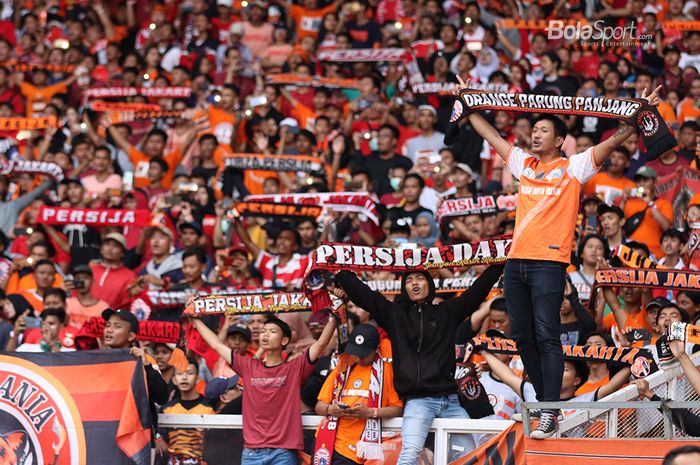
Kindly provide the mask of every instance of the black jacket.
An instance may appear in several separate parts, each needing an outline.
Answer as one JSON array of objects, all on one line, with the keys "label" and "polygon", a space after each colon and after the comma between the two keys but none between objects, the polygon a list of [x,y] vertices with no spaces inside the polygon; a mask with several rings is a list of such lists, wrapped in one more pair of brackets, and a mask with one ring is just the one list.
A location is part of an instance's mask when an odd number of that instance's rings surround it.
[{"label": "black jacket", "polygon": [[[402,295],[393,303],[379,293],[372,290],[349,271],[340,271],[336,276],[336,282],[354,303],[370,313],[375,320],[388,334],[391,341],[394,373],[394,386],[401,399],[446,395],[456,393],[455,372],[455,333],[460,323],[477,309],[489,293],[503,271],[503,265],[492,265],[474,282],[473,286],[459,297],[434,305],[430,303],[416,304],[409,300],[404,287],[405,273],[402,279]],[[430,292],[427,302],[432,302],[435,291],[433,280],[429,278]]]}]

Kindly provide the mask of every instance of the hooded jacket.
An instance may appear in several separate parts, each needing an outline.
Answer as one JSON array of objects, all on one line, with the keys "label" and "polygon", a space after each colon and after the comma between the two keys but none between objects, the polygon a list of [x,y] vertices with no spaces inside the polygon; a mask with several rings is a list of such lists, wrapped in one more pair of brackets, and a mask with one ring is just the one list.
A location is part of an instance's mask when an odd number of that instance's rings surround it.
[{"label": "hooded jacket", "polygon": [[379,293],[372,290],[351,272],[342,270],[336,274],[336,282],[356,305],[369,312],[375,320],[388,334],[391,341],[394,373],[394,386],[402,400],[432,396],[441,396],[456,393],[455,372],[455,334],[460,323],[477,310],[501,275],[504,265],[491,265],[474,283],[471,288],[458,297],[435,305],[431,303],[435,295],[434,280],[425,272],[430,288],[426,303],[419,304],[411,301],[405,289],[406,272],[402,277],[401,296],[393,303]]}]

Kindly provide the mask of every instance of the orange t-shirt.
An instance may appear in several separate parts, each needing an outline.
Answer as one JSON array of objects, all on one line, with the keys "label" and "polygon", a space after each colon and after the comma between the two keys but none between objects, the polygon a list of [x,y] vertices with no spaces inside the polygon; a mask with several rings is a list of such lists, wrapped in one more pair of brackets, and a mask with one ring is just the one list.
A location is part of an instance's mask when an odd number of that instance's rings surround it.
[{"label": "orange t-shirt", "polygon": [[[5,290],[7,294],[19,293],[19,292],[36,288],[36,282],[33,273],[30,273],[20,278],[18,273],[16,272],[10,276]],[[55,279],[53,287],[61,287],[63,283],[63,277],[59,273],[55,273]]]},{"label": "orange t-shirt", "polygon": [[[656,257],[663,257],[663,252],[660,246],[660,238],[663,232],[662,228],[653,217],[651,208],[647,208],[644,218],[642,222],[633,234],[629,235],[629,239],[640,242],[645,243]],[[630,198],[626,204],[624,211],[625,216],[628,220],[635,213],[643,211],[647,206],[643,200],[638,198]],[[655,208],[660,211],[662,215],[670,221],[673,221],[673,207],[669,202],[663,199],[655,199]]]},{"label": "orange t-shirt", "polygon": [[700,116],[700,109],[696,105],[694,100],[688,97],[687,97],[678,104],[678,122],[680,126],[687,121],[695,121],[698,116]]},{"label": "orange t-shirt", "polygon": [[569,264],[577,217],[580,194],[584,184],[595,174],[600,167],[596,165],[593,148],[567,158],[560,157],[543,164],[537,156],[526,152],[519,147],[511,146],[506,163],[515,178],[520,180],[517,203],[516,222],[509,258],[518,259],[548,260]]},{"label": "orange t-shirt", "polygon": [[625,189],[633,189],[637,186],[634,182],[624,177],[618,179],[612,178],[607,172],[595,174],[585,186],[584,192],[586,195],[593,194],[599,194],[604,201],[609,204],[614,200],[622,195]]},{"label": "orange t-shirt", "polygon": [[43,299],[40,295],[36,293],[36,289],[26,289],[19,292],[19,294],[23,296],[27,301],[34,309],[36,313],[42,313],[44,309],[44,303]]},{"label": "orange t-shirt", "polygon": [[[149,184],[148,173],[151,157],[149,157],[135,147],[133,145],[128,154],[131,161],[134,165],[134,187],[139,188],[147,187]],[[177,148],[162,157],[169,167],[168,172],[161,182],[162,187],[166,189],[170,189],[175,170],[182,158],[181,150]]]},{"label": "orange t-shirt", "polygon": [[672,107],[668,104],[664,102],[660,102],[658,109],[660,115],[667,124],[670,127],[674,125],[678,122],[674,111]]},{"label": "orange t-shirt", "polygon": [[316,112],[302,104],[298,103],[292,110],[292,115],[299,123],[300,129],[306,129],[312,131],[314,130],[315,122],[316,118],[319,116]]},{"label": "orange t-shirt", "polygon": [[292,4],[289,11],[290,17],[294,20],[296,27],[296,41],[299,42],[303,37],[310,36],[316,39],[322,25],[323,18],[326,14],[334,12],[336,8],[335,4],[331,4],[322,9],[310,10],[303,7],[303,6]]},{"label": "orange t-shirt", "polygon": [[[340,454],[359,463],[364,463],[363,459],[358,458],[356,454],[356,445],[361,439],[366,423],[365,419],[344,417],[340,419],[337,428],[335,439],[334,450]],[[351,406],[357,403],[367,404],[370,392],[370,377],[372,370],[372,366],[362,366],[358,364],[351,369],[341,393],[339,401]],[[394,388],[393,381],[393,371],[392,364],[384,361],[384,371],[381,401],[381,407],[399,406],[404,407]],[[333,384],[338,374],[338,366],[328,375],[317,399],[329,404],[333,402]]]},{"label": "orange t-shirt", "polygon": [[26,113],[27,117],[37,116],[43,113],[44,110],[55,94],[66,92],[68,88],[64,82],[60,82],[52,85],[39,88],[27,82],[22,82],[19,86],[20,92],[26,97]]},{"label": "orange t-shirt", "polygon": [[213,106],[209,108],[209,117],[210,129],[206,133],[214,134],[218,142],[226,146],[230,149],[233,139],[234,126],[236,119],[234,113],[229,113],[220,108]]},{"label": "orange t-shirt", "polygon": [[[625,324],[626,328],[645,329],[651,329],[647,321],[646,315],[646,311],[643,307],[642,310],[634,314],[627,313]],[[606,330],[610,332],[611,336],[617,345],[621,337],[620,330],[615,319],[614,313],[611,312],[603,318],[603,325]],[[633,347],[641,347],[644,341],[637,341],[631,345]]]},{"label": "orange t-shirt", "polygon": [[576,390],[575,395],[578,396],[591,392],[593,392],[602,387],[606,385],[610,380],[609,375],[595,383],[587,382],[582,385]]}]

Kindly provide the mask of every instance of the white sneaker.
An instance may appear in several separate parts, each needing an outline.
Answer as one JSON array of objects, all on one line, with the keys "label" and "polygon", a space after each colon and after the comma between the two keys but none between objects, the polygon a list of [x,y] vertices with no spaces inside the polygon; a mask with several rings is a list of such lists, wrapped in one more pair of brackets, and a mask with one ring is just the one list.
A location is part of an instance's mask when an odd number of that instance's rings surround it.
[{"label": "white sneaker", "polygon": [[[529,412],[529,417],[531,420],[535,419],[539,419],[541,414],[541,410],[539,409],[531,409]],[[517,422],[518,422],[522,423],[524,415],[521,413],[514,413],[511,419]]]},{"label": "white sneaker", "polygon": [[540,419],[538,427],[531,433],[530,438],[535,439],[544,439],[549,438],[553,436],[558,432],[559,428],[558,418],[555,414],[548,412],[541,412]]}]

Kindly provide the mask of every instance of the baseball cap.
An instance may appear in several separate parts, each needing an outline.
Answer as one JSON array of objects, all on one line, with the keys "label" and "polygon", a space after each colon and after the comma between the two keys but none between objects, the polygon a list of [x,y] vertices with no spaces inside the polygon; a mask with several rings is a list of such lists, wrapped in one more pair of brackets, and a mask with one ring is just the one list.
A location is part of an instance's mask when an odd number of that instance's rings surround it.
[{"label": "baseball cap", "polygon": [[345,353],[347,354],[356,356],[360,358],[364,358],[371,354],[379,345],[380,341],[380,337],[376,328],[369,324],[359,324],[353,331],[349,337],[348,342],[345,348]]},{"label": "baseball cap", "polygon": [[680,50],[674,45],[669,45],[664,48],[663,53],[664,55],[670,52],[674,52],[680,54]]},{"label": "baseball cap", "polygon": [[72,272],[73,275],[82,274],[86,274],[92,277],[93,275],[92,269],[91,269],[89,265],[85,264],[80,264],[73,267]]},{"label": "baseball cap", "polygon": [[652,168],[648,166],[642,166],[636,171],[635,175],[635,179],[640,178],[647,178],[656,179],[657,177],[657,172]]},{"label": "baseball cap", "polygon": [[229,33],[233,35],[236,35],[243,36],[245,31],[243,23],[239,22],[236,22],[231,25],[229,29]]},{"label": "baseball cap", "polygon": [[279,124],[280,128],[287,125],[289,127],[291,132],[295,134],[298,134],[300,129],[299,130],[299,125],[296,119],[289,117],[282,119]]},{"label": "baseball cap", "polygon": [[204,394],[205,400],[211,405],[216,405],[218,402],[218,398],[227,391],[234,388],[238,383],[240,379],[240,375],[235,375],[230,378],[214,378],[207,383]]},{"label": "baseball cap", "polygon": [[431,105],[429,105],[423,104],[425,105],[421,105],[418,107],[418,111],[419,113],[422,111],[428,111],[432,113],[434,117],[438,118],[437,117],[437,112],[435,108]]},{"label": "baseball cap", "polygon": [[621,219],[625,218],[623,210],[617,206],[612,206],[605,203],[601,203],[597,209],[597,213],[599,217],[606,213],[613,213],[617,215]]},{"label": "baseball cap", "polygon": [[471,176],[474,177],[474,173],[470,166],[468,164],[464,163],[457,163],[454,169],[458,169],[465,172]]},{"label": "baseball cap", "polygon": [[179,225],[178,229],[181,233],[184,229],[190,229],[194,230],[197,234],[197,235],[201,236],[203,233],[201,225],[199,223],[192,221],[194,222],[186,222]]},{"label": "baseball cap", "polygon": [[127,249],[127,245],[125,236],[123,234],[116,232],[112,232],[114,233],[109,233],[106,237],[105,235],[104,241],[111,240],[116,242],[125,250]]},{"label": "baseball cap", "polygon": [[227,332],[227,336],[230,336],[234,334],[239,334],[243,336],[250,343],[252,339],[251,332],[245,325],[238,325],[233,325],[228,328]]},{"label": "baseball cap", "polygon": [[220,6],[232,7],[233,0],[217,0],[217,5]]},{"label": "baseball cap", "polygon": [[599,204],[603,202],[601,198],[594,194],[588,194],[583,197],[581,201],[581,205],[582,205],[588,202],[593,201]]},{"label": "baseball cap", "polygon": [[485,336],[492,338],[497,338],[506,339],[508,338],[506,334],[502,331],[498,329],[492,328],[490,329],[489,329],[485,332]]},{"label": "baseball cap", "polygon": [[107,321],[113,316],[116,316],[122,320],[130,324],[131,331],[138,335],[139,329],[139,322],[135,315],[128,311],[124,310],[115,310],[108,308],[103,311],[101,315],[104,320]]},{"label": "baseball cap", "polygon": [[670,305],[671,305],[671,303],[668,299],[661,297],[657,297],[650,301],[646,306],[646,310],[648,310],[654,307],[658,307],[658,309],[664,308]]}]

